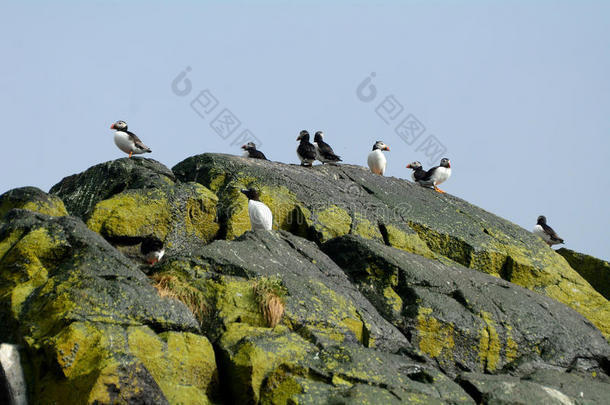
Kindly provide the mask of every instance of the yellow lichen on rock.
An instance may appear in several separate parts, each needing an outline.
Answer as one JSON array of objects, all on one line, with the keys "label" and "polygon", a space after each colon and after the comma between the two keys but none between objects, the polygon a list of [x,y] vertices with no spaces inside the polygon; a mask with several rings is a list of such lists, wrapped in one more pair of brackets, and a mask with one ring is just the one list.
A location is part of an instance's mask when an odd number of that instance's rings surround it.
[{"label": "yellow lichen on rock", "polygon": [[434,358],[445,357],[452,360],[452,350],[455,344],[453,337],[454,329],[452,324],[443,322],[436,319],[433,315],[433,308],[420,307],[418,312],[417,321],[417,336],[419,349]]},{"label": "yellow lichen on rock", "polygon": [[486,326],[480,331],[479,350],[479,357],[481,369],[490,372],[494,372],[498,367],[500,360],[501,360],[500,353],[502,346],[497,332],[495,327],[495,323],[492,318],[490,313],[481,310],[481,317],[485,323]]},{"label": "yellow lichen on rock", "polygon": [[314,213],[318,221],[314,224],[314,228],[321,233],[321,241],[323,242],[338,236],[349,234],[351,227],[352,219],[346,210],[335,205],[331,205],[323,210]]}]

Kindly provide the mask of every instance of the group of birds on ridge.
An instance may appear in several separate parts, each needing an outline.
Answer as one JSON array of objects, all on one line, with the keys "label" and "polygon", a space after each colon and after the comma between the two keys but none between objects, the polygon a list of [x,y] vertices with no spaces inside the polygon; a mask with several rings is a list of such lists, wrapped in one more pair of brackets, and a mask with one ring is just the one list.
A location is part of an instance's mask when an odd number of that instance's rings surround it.
[{"label": "group of birds on ridge", "polygon": [[[310,143],[310,133],[306,130],[301,130],[296,140],[299,142],[296,152],[302,166],[311,168],[316,159],[323,164],[336,164],[342,160],[324,140],[324,135],[323,131],[317,131],[314,136],[314,143]],[[405,167],[413,170],[411,177],[413,181],[423,187],[431,188],[440,193],[446,193],[437,187],[451,177],[451,165],[449,159],[443,158],[439,165],[425,171],[420,162],[416,161],[409,164]],[[271,230],[273,221],[272,212],[260,199],[259,192],[253,188],[240,190],[248,199],[248,210],[253,230]],[[127,122],[120,120],[111,125],[110,129],[115,129],[114,142],[119,149],[128,154],[130,159],[134,154],[152,153],[151,149],[147,146],[132,132],[128,130]],[[389,147],[381,141],[376,141],[367,159],[368,166],[372,173],[383,176],[387,165],[387,159],[382,151],[390,151]],[[565,243],[546,222],[546,217],[540,215],[532,232],[539,236],[550,246]],[[153,241],[142,242],[141,251],[148,263],[154,264],[160,260],[164,253],[162,241]],[[257,159],[268,160],[262,151],[258,151],[254,142],[249,142],[241,147],[244,151],[244,157]]]}]

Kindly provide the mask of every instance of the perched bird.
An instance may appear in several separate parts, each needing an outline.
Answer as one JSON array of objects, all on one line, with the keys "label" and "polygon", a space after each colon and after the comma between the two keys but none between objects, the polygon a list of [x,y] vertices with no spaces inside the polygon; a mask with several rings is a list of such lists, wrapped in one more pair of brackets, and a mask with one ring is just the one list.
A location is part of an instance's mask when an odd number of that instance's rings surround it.
[{"label": "perched bird", "polygon": [[114,137],[114,141],[118,148],[122,150],[123,152],[128,153],[131,159],[132,154],[140,154],[152,152],[150,148],[143,144],[141,140],[132,132],[128,131],[128,127],[126,122],[120,120],[111,125],[110,129],[116,130]]},{"label": "perched bird", "polygon": [[390,148],[381,141],[377,141],[373,146],[372,152],[368,156],[367,162],[371,172],[380,175],[384,175],[387,163],[387,161],[382,151],[390,151]]},{"label": "perched bird", "polygon": [[163,244],[160,240],[156,239],[145,239],[142,243],[140,247],[141,254],[144,256],[146,261],[151,265],[153,265],[160,261],[163,256],[165,252]]},{"label": "perched bird", "polygon": [[537,223],[532,232],[540,237],[550,246],[557,244],[563,244],[564,240],[559,237],[556,233],[551,227],[547,225],[546,221],[546,217],[541,215],[537,219]]},{"label": "perched bird", "polygon": [[440,163],[440,165],[432,168],[427,171],[426,174],[416,181],[419,185],[426,187],[431,187],[435,190],[440,193],[446,193],[437,187],[440,184],[447,180],[451,175],[451,168],[449,159],[443,158]]},{"label": "perched bird", "polygon": [[273,218],[272,213],[268,206],[259,200],[259,192],[253,188],[243,189],[240,191],[247,196],[249,200],[248,205],[248,210],[252,228],[253,231],[260,230],[271,230],[272,228]]},{"label": "perched bird", "polygon": [[309,134],[307,130],[302,130],[297,138],[297,141],[301,141],[296,151],[299,158],[302,166],[307,166],[311,167],[316,158],[316,149],[314,145],[309,142]]},{"label": "perched bird", "polygon": [[427,172],[423,169],[421,163],[418,161],[414,161],[406,166],[406,168],[409,168],[413,170],[412,174],[411,175],[413,181],[416,182],[424,178]]},{"label": "perched bird", "polygon": [[245,157],[267,160],[267,159],[264,154],[260,151],[256,149],[256,145],[252,142],[248,142],[248,143],[242,146],[241,148],[245,151],[243,155]]},{"label": "perched bird", "polygon": [[323,141],[323,137],[324,135],[322,131],[317,131],[314,136],[314,143],[316,150],[316,159],[323,163],[335,163],[341,161],[340,156],[336,155],[330,145]]}]

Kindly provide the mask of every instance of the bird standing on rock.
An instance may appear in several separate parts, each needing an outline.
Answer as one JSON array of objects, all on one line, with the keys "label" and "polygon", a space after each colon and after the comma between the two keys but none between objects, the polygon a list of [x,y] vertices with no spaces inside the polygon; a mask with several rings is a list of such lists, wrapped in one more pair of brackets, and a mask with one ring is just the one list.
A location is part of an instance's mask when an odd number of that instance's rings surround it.
[{"label": "bird standing on rock", "polygon": [[333,163],[340,162],[341,160],[340,156],[336,155],[333,150],[332,147],[323,140],[324,133],[321,131],[317,131],[314,136],[314,143],[316,150],[316,159],[323,163]]},{"label": "bird standing on rock", "polygon": [[129,154],[130,159],[134,153],[135,154],[152,153],[151,149],[146,146],[134,133],[128,131],[128,127],[126,122],[120,120],[111,125],[110,129],[116,130],[114,136],[114,141],[117,147],[124,152]]},{"label": "bird standing on rock", "polygon": [[241,148],[245,150],[245,152],[243,156],[246,157],[258,159],[267,160],[267,159],[264,154],[260,151],[256,149],[256,145],[252,142],[248,142],[248,143],[242,146]]},{"label": "bird standing on rock", "polygon": [[309,134],[307,130],[302,130],[296,140],[300,142],[296,152],[301,162],[301,165],[311,167],[316,158],[316,149],[314,145],[309,142]]},{"label": "bird standing on rock", "polygon": [[418,161],[414,161],[406,166],[406,168],[409,168],[413,170],[412,174],[411,175],[413,181],[416,182],[424,178],[427,172],[424,170],[420,162]]},{"label": "bird standing on rock", "polygon": [[251,225],[253,231],[260,230],[272,230],[273,218],[272,213],[268,206],[261,202],[259,192],[253,188],[243,189],[240,191],[249,198],[248,209]]},{"label": "bird standing on rock", "polygon": [[377,141],[373,146],[372,152],[368,156],[367,162],[370,169],[372,173],[380,175],[384,175],[387,163],[387,161],[382,151],[390,151],[390,148],[381,141]]},{"label": "bird standing on rock", "polygon": [[428,170],[424,176],[416,181],[419,185],[426,187],[431,187],[435,190],[440,193],[446,193],[437,187],[440,184],[447,180],[451,175],[451,169],[450,160],[446,158],[443,158],[440,163],[440,165],[432,168]]},{"label": "bird standing on rock", "polygon": [[537,226],[536,224],[532,232],[537,235],[543,239],[547,245],[551,246],[557,244],[563,244],[564,240],[559,237],[556,233],[551,227],[547,225],[545,216],[542,215],[537,218]]}]

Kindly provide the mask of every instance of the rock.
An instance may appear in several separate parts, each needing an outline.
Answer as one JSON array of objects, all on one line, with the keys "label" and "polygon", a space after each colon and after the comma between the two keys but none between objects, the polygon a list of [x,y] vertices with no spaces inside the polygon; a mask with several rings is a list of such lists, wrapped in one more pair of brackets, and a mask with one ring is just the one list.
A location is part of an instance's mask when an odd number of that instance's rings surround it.
[{"label": "rock", "polygon": [[137,189],[150,189],[173,185],[176,179],[173,173],[160,163],[152,159],[140,158],[123,158],[96,165],[81,173],[66,177],[51,188],[50,193],[62,199],[70,214],[87,220],[93,209],[98,202],[109,198],[126,190]]},{"label": "rock", "polygon": [[606,298],[610,300],[610,263],[585,254],[579,253],[565,248],[561,248],[555,251],[566,259],[572,268],[578,272],[582,277],[590,283],[592,287]]},{"label": "rock", "polygon": [[0,219],[5,216],[8,211],[15,208],[23,209],[41,213],[53,216],[62,216],[69,215],[61,199],[50,195],[35,187],[23,187],[8,191],[0,196]]},{"label": "rock", "polygon": [[523,378],[508,376],[497,376],[472,373],[466,373],[459,376],[457,382],[475,398],[477,404],[520,405],[538,404],[543,405],[570,405],[575,404],[588,405],[607,404],[610,385],[606,383],[592,381],[576,374],[566,373],[550,370],[544,370]]},{"label": "rock", "polygon": [[449,194],[441,194],[401,179],[374,175],[363,167],[347,165],[321,165],[310,168],[219,154],[205,154],[187,158],[172,169],[180,181],[195,181],[207,187],[219,196],[220,236],[229,239],[235,238],[249,228],[247,216],[247,199],[238,196],[240,188],[255,186],[262,190],[262,200],[273,210],[275,227],[320,243],[341,235],[351,234],[378,241],[425,257],[436,258],[446,263],[455,262],[507,280],[565,303],[593,322],[606,336],[610,337],[610,302],[597,292],[559,256],[536,236],[520,227]]},{"label": "rock", "polygon": [[450,266],[352,235],[347,235],[327,242],[321,247],[349,276],[359,289],[376,307],[380,313],[402,331],[414,345],[434,359],[445,373],[455,375],[461,370],[490,373],[510,372],[517,373],[526,364],[539,363],[567,370],[576,366],[578,359],[590,359],[592,364],[582,364],[584,372],[602,373],[610,360],[610,346],[601,333],[591,323],[576,312],[558,302],[492,276],[459,265]]},{"label": "rock", "polygon": [[181,403],[205,403],[213,393],[216,369],[213,350],[206,338],[195,334],[199,327],[192,313],[179,301],[160,298],[143,273],[101,237],[88,229],[80,220],[72,217],[55,217],[13,208],[0,226],[0,323],[10,327],[0,329],[0,340],[24,344],[30,371],[26,377],[33,403],[63,403],[68,398],[73,398],[74,403],[162,403],[187,401]]}]

